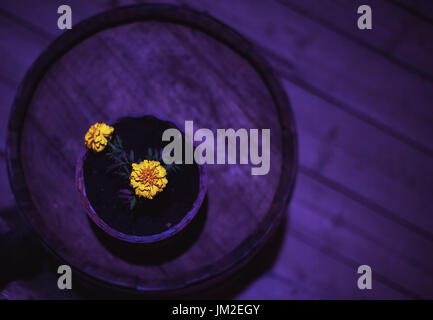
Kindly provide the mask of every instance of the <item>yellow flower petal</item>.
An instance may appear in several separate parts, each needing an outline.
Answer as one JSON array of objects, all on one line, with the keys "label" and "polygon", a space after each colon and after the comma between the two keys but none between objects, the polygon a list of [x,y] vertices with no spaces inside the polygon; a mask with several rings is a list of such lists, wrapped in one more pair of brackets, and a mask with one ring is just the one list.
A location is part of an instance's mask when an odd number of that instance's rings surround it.
[{"label": "yellow flower petal", "polygon": [[146,197],[144,198],[152,199],[158,193],[162,191],[168,182],[166,175],[167,174],[165,168],[157,161],[143,160],[141,163],[132,163],[132,171],[130,175],[130,184],[134,188],[136,196]]},{"label": "yellow flower petal", "polygon": [[103,150],[106,146],[111,138],[113,131],[114,133],[114,128],[104,123],[96,123],[92,125],[86,133],[84,138],[86,147],[94,151],[99,152]]}]

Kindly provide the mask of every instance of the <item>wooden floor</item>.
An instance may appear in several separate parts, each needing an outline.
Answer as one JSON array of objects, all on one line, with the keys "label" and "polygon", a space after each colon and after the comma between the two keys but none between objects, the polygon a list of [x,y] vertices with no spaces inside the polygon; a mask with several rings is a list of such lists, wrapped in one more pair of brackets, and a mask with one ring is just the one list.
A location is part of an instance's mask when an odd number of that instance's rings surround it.
[{"label": "wooden floor", "polygon": [[[228,288],[217,296],[244,299],[326,299],[433,298],[433,2],[405,0],[368,0],[373,10],[373,31],[361,31],[356,28],[356,8],[366,1],[328,0],[220,0],[171,0],[166,2],[181,4],[209,13],[237,30],[261,48],[277,71],[291,100],[299,130],[300,168],[295,193],[289,208],[289,218],[254,266],[249,268],[249,277],[239,280],[235,287]],[[56,289],[56,261],[43,249],[17,213],[8,183],[6,168],[5,163],[0,168],[0,298],[84,298],[92,296],[87,289],[62,292]],[[64,1],[48,0],[17,0],[0,2],[0,62],[0,157],[4,163],[5,136],[9,110],[18,84],[33,61],[61,31],[57,29],[57,8]],[[117,6],[141,2],[128,0],[70,0],[74,24],[92,15]],[[373,289],[361,291],[357,287],[357,267],[363,264],[371,265],[373,272]]]}]

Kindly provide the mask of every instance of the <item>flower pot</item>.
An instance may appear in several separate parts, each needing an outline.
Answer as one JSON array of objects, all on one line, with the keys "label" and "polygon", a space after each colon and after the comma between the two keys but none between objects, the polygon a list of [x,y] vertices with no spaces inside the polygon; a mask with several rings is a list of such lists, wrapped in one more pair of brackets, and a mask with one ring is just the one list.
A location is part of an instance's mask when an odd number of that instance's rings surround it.
[{"label": "flower pot", "polygon": [[[154,243],[170,238],[184,229],[191,221],[197,213],[204,199],[207,188],[207,179],[205,166],[196,164],[181,164],[177,166],[175,172],[167,173],[168,182],[163,190],[150,199],[143,197],[139,197],[135,194],[128,178],[120,176],[113,168],[113,160],[110,156],[110,148],[97,152],[87,149],[83,150],[78,160],[76,171],[76,181],[81,200],[90,219],[101,229],[109,235],[117,239],[133,243]],[[156,150],[162,150],[169,141],[162,141],[162,134],[164,130],[171,128],[179,129],[173,122],[159,119],[151,115],[123,117],[110,124],[114,129],[114,135],[120,137],[126,154],[136,159],[145,159]],[[125,198],[125,190],[138,200],[131,207],[131,201]]]}]

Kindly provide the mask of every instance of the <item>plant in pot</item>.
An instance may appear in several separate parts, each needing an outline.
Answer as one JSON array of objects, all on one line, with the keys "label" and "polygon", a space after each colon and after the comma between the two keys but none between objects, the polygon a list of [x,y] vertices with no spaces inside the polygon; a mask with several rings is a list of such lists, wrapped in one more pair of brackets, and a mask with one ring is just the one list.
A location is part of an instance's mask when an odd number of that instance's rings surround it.
[{"label": "plant in pot", "polygon": [[197,213],[204,199],[207,183],[205,166],[196,164],[166,164],[162,159],[162,151],[169,142],[162,140],[163,131],[177,127],[172,121],[158,119],[154,116],[147,115],[138,117],[126,117],[119,119],[112,124],[96,123],[90,127],[84,137],[86,149],[82,153],[78,161],[76,179],[81,199],[91,220],[110,236],[125,241],[135,243],[149,243],[161,241],[173,236],[185,228]]}]

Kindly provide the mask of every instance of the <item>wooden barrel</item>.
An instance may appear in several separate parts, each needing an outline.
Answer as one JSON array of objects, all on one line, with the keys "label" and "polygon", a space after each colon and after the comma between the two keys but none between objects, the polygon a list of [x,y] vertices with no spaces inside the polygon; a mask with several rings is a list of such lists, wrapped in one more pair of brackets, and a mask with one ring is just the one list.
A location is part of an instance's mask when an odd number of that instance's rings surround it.
[{"label": "wooden barrel", "polygon": [[[114,287],[150,293],[178,292],[211,279],[217,279],[238,268],[260,248],[284,216],[294,185],[297,161],[296,132],[288,98],[266,62],[255,47],[236,32],[207,15],[180,7],[165,5],[141,5],[120,8],[97,15],[76,25],[53,42],[29,70],[18,91],[9,122],[7,152],[10,180],[20,209],[46,245],[78,274]],[[147,113],[181,123],[193,119],[195,128],[209,128],[215,133],[218,128],[271,129],[270,170],[266,175],[251,175],[252,164],[208,165],[208,193],[202,208],[193,222],[174,243],[158,246],[133,246],[115,241],[99,231],[87,217],[74,183],[75,164],[83,145],[83,136],[91,124],[133,113]]]}]

